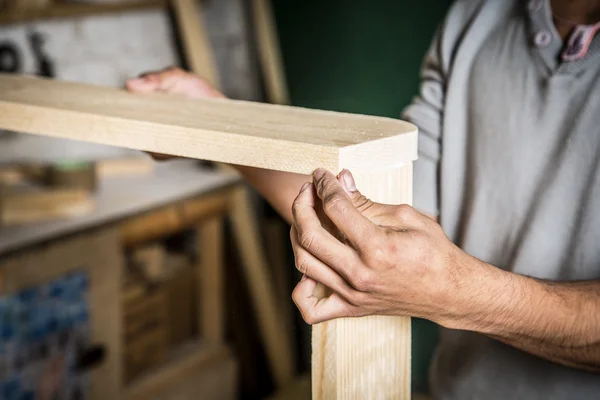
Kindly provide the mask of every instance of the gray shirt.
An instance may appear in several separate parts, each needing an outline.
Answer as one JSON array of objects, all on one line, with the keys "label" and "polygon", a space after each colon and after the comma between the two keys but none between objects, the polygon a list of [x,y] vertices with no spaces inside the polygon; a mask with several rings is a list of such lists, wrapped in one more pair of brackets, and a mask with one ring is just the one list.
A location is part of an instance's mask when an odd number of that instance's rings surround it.
[{"label": "gray shirt", "polygon": [[[552,22],[549,1],[489,0],[459,0],[451,8],[424,61],[420,93],[402,115],[419,127],[419,159],[415,164],[414,205],[423,212],[439,216],[441,225],[452,240],[468,253],[496,266],[520,274],[554,280],[600,279],[600,35],[596,35],[584,57],[570,61],[560,61],[564,45]],[[431,371],[432,392],[436,399],[512,399],[600,399],[600,375],[569,368],[535,357],[476,333],[443,329]]]}]

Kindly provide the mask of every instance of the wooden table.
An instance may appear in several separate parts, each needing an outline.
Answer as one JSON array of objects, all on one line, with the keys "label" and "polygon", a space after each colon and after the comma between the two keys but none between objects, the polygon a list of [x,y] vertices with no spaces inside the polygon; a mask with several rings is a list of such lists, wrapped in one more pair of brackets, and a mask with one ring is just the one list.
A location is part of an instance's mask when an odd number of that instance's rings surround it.
[{"label": "wooden table", "polygon": [[[96,211],[82,218],[0,229],[0,294],[5,295],[58,277],[73,271],[87,271],[90,281],[90,309],[92,342],[101,344],[108,350],[104,362],[92,374],[91,390],[93,399],[134,399],[163,398],[175,379],[181,380],[181,376],[193,372],[212,360],[231,358],[223,339],[223,315],[221,254],[222,219],[228,213],[232,197],[240,184],[239,178],[233,175],[201,169],[192,161],[175,161],[159,165],[152,176],[108,179],[101,181],[96,197]],[[123,263],[123,248],[178,232],[192,227],[198,231],[198,245],[202,250],[197,270],[200,286],[198,302],[200,332],[203,339],[171,359],[169,364],[135,381],[126,388],[122,383],[121,353],[122,349],[120,303]],[[235,391],[233,387],[225,390]]]}]

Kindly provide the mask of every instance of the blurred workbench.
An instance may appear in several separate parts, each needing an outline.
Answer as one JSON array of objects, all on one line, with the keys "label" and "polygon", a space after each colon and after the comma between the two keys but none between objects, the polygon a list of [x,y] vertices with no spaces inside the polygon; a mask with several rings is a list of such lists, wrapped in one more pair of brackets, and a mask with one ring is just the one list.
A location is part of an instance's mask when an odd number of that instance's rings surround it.
[{"label": "blurred workbench", "polygon": [[[21,304],[27,293],[42,296],[68,284],[72,293],[73,282],[88,282],[78,286],[81,307],[88,308],[69,320],[86,321],[87,325],[80,322],[77,335],[85,335],[85,346],[78,342],[77,350],[82,352],[81,360],[96,354],[96,361],[73,380],[93,399],[143,399],[190,398],[202,393],[204,399],[231,399],[235,397],[237,373],[236,362],[224,338],[224,311],[222,287],[222,224],[229,211],[232,196],[241,183],[236,175],[209,170],[191,159],[159,163],[149,174],[105,178],[100,180],[93,194],[94,210],[82,216],[36,223],[0,227],[0,327],[9,327],[2,313],[11,301]],[[156,349],[156,339],[165,337],[164,329],[153,336],[146,334],[153,330],[142,326],[138,329],[141,339],[130,349],[124,344],[129,331],[127,318],[131,317],[134,325],[156,317],[160,311],[143,305],[139,300],[155,296],[156,292],[137,287],[125,292],[126,253],[137,246],[185,231],[195,232],[197,254],[190,269],[197,286],[191,294],[197,326],[197,336],[171,349]],[[19,135],[15,138],[2,138],[0,157],[1,162],[50,161],[64,159],[95,160],[132,154],[127,150],[59,141],[28,135]],[[127,377],[125,357],[131,354],[138,359],[161,353],[153,368],[143,370],[132,379]],[[39,314],[32,312],[32,321],[37,321],[36,341],[55,334],[58,316],[54,315],[41,322]],[[14,381],[0,375],[0,391],[16,390]],[[14,335],[3,339],[17,343]],[[31,376],[31,371],[23,371],[24,376]],[[166,311],[162,318],[171,318]]]}]

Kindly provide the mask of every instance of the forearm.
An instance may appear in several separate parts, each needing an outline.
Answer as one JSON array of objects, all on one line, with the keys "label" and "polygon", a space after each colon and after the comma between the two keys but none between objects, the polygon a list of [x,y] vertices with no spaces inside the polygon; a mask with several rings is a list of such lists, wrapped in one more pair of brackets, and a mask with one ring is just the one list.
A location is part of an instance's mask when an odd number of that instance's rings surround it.
[{"label": "forearm", "polygon": [[466,287],[470,294],[462,297],[462,312],[457,312],[450,325],[455,328],[480,332],[527,352],[551,361],[572,367],[594,371],[600,371],[600,281],[566,282],[547,282],[504,271],[488,264],[480,263]]},{"label": "forearm", "polygon": [[270,170],[241,166],[234,166],[243,176],[271,205],[289,224],[292,220],[292,215],[291,206],[300,189],[304,183],[312,180],[312,178],[306,175]]}]

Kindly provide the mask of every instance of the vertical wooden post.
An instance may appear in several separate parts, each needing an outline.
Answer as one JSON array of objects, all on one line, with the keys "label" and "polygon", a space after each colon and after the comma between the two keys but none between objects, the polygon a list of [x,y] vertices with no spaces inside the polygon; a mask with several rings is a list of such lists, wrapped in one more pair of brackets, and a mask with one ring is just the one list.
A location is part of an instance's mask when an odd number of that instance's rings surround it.
[{"label": "vertical wooden post", "polygon": [[195,267],[198,280],[198,320],[201,336],[212,343],[222,343],[224,339],[224,305],[223,282],[223,221],[220,215],[209,219],[201,221],[197,229],[197,249],[199,253],[198,262]]},{"label": "vertical wooden post", "polygon": [[[267,260],[260,239],[260,232],[258,223],[254,217],[248,191],[245,187],[236,190],[232,203],[231,216],[233,231],[238,245],[250,292],[258,318],[259,328],[264,341],[268,360],[277,386],[282,387],[294,376],[294,356],[290,337],[285,334],[284,321],[281,317],[280,306],[273,288],[272,280],[267,273]],[[214,56],[202,18],[202,9],[195,0],[170,0],[176,11],[178,25],[185,50],[185,55],[190,65],[190,70],[208,79],[216,88],[220,87]],[[220,164],[220,170],[237,173],[229,166]]]},{"label": "vertical wooden post", "polygon": [[[313,326],[312,351],[312,388],[314,400],[351,399],[384,399],[409,400],[411,379],[410,362],[411,328],[410,317],[393,317],[374,316],[370,317],[338,319]],[[362,193],[374,201],[390,204],[412,204],[412,161],[386,170],[372,171],[361,169],[352,169],[351,165],[341,166],[351,170],[356,180],[357,186]]]}]

